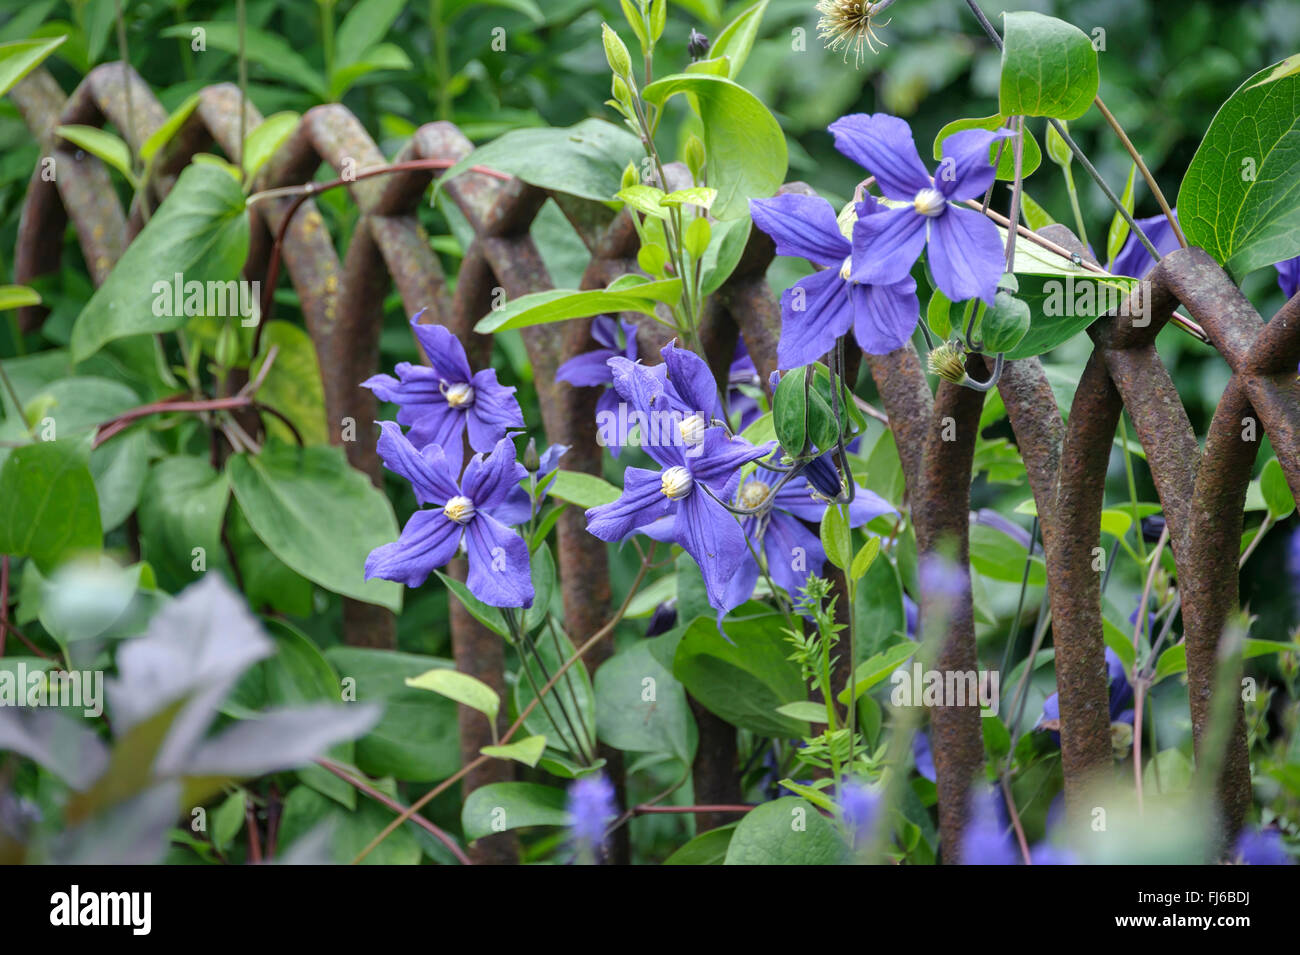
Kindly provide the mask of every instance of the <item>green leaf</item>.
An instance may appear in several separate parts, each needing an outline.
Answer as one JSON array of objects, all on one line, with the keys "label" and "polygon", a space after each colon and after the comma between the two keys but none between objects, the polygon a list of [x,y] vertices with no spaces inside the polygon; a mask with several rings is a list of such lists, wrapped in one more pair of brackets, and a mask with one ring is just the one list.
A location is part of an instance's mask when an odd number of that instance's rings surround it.
[{"label": "green leaf", "polygon": [[[588,750],[587,738],[594,734],[595,716],[594,692],[586,666],[571,666],[566,676],[545,699],[546,708],[537,705],[525,720],[525,727],[533,734],[544,735],[554,749],[576,755]],[[538,687],[543,686],[548,674],[554,675],[574,651],[573,645],[557,626],[540,633],[534,645],[546,671],[539,668],[533,654],[527,654],[529,671]],[[520,672],[514,688],[515,710],[521,713],[536,696],[526,673]],[[559,725],[552,723],[549,716],[553,716]],[[582,738],[575,740],[575,732]]]},{"label": "green leaf", "polygon": [[682,73],[663,78],[646,86],[642,92],[645,100],[660,106],[676,94],[690,94],[704,125],[708,181],[719,193],[711,211],[717,219],[724,220],[746,215],[750,198],[764,198],[774,195],[784,180],[788,164],[785,138],[780,126],[767,108],[747,90],[728,79],[711,75]]},{"label": "green leaf", "polygon": [[[325,414],[322,380],[315,348],[310,336],[303,328],[288,321],[272,320],[262,327],[261,352],[253,361],[249,371],[249,379],[256,379],[273,346],[277,349],[275,360],[256,395],[258,402],[284,415],[296,428],[304,443],[309,445],[328,444],[329,438]],[[286,441],[295,440],[289,428],[272,414],[262,417],[268,433]]]},{"label": "green leaf", "polygon": [[369,49],[382,41],[407,4],[407,0],[359,0],[341,21],[336,34],[335,61],[336,70],[360,61]]},{"label": "green leaf", "polygon": [[461,12],[478,7],[493,6],[505,8],[524,14],[538,24],[546,23],[546,16],[534,0],[445,0],[442,9],[444,24],[449,24]]},{"label": "green leaf", "polygon": [[561,789],[529,782],[501,782],[477,788],[466,799],[460,817],[465,838],[471,842],[492,833],[539,825],[567,826],[566,793]]},{"label": "green leaf", "polygon": [[723,285],[737,266],[747,244],[753,221],[747,216],[738,218],[712,223],[710,242],[701,259],[701,294],[710,295]]},{"label": "green leaf", "polygon": [[707,831],[693,838],[670,855],[662,864],[667,865],[719,865],[723,864],[737,824],[733,823]]},{"label": "green leaf", "polygon": [[242,155],[242,163],[246,179],[251,180],[289,138],[299,125],[300,117],[296,112],[284,111],[269,116],[247,134]]},{"label": "green leaf", "polygon": [[972,568],[993,579],[1018,584],[1024,579],[1026,559],[1029,563],[1028,582],[1030,586],[1046,586],[1046,573],[1042,559],[1038,555],[1030,558],[1024,545],[1000,530],[981,524],[972,523],[970,530],[970,560]]},{"label": "green leaf", "polygon": [[588,119],[568,128],[532,128],[511,131],[480,147],[445,173],[438,182],[445,182],[476,165],[508,173],[538,187],[598,201],[608,201],[621,187],[623,171],[630,163],[637,163],[644,154],[640,140],[626,129],[598,119]]},{"label": "green leaf", "polygon": [[[854,676],[854,701],[887,678],[920,649],[920,644],[909,640],[886,649],[859,664]],[[848,705],[848,687],[838,694],[837,699],[841,704]]]},{"label": "green leaf", "polygon": [[705,187],[693,187],[673,191],[661,199],[661,205],[666,208],[678,208],[683,205],[691,205],[707,210],[711,207],[717,196],[717,190]]},{"label": "green leaf", "polygon": [[456,704],[448,699],[406,686],[405,680],[426,672],[433,666],[455,667],[453,661],[397,651],[338,646],[328,649],[324,655],[337,672],[345,698],[351,706],[350,690],[358,702],[374,701],[383,704],[383,716],[378,724],[355,743],[356,766],[371,777],[391,776],[401,781],[430,782],[447,778],[461,767]]},{"label": "green leaf", "polygon": [[663,201],[665,194],[661,189],[641,183],[637,183],[620,189],[615,195],[614,200],[622,202],[643,214],[662,219],[667,218],[668,213],[663,207]]},{"label": "green leaf", "polygon": [[549,496],[568,502],[582,508],[587,509],[611,503],[619,498],[622,492],[602,478],[583,472],[558,470],[549,488]]},{"label": "green leaf", "polygon": [[64,35],[50,39],[28,40],[0,44],[0,96],[4,95],[37,66],[68,38]]},{"label": "green leaf", "polygon": [[483,713],[491,722],[495,722],[500,708],[500,697],[490,686],[475,677],[452,669],[434,668],[416,677],[405,679],[405,686],[431,691]]},{"label": "green leaf", "polygon": [[459,600],[476,620],[498,635],[509,639],[510,634],[500,610],[483,603],[470,592],[464,583],[439,571],[434,571],[451,593]]},{"label": "green leaf", "polygon": [[1187,662],[1185,646],[1181,643],[1167,649],[1160,654],[1152,680],[1153,684],[1157,683],[1169,676],[1186,671]]},{"label": "green leaf", "polygon": [[1259,479],[1261,491],[1271,516],[1276,521],[1284,520],[1296,509],[1296,503],[1277,457],[1271,457],[1264,465]]},{"label": "green leaf", "polygon": [[181,272],[186,282],[225,282],[238,279],[248,254],[249,224],[239,184],[221,169],[205,164],[191,164],[181,174],[176,185],[78,316],[70,340],[73,363],[85,360],[109,341],[130,335],[174,330],[187,322],[186,314],[172,314],[172,275]]},{"label": "green leaf", "polygon": [[669,754],[686,766],[692,765],[698,740],[697,730],[682,685],[656,660],[646,642],[640,642],[616,654],[600,666],[595,675],[596,723],[600,738],[611,746],[626,751]]},{"label": "green leaf", "polygon": [[837,865],[846,862],[849,850],[831,822],[803,798],[784,797],[757,806],[740,821],[731,840],[725,861],[726,865]]},{"label": "green leaf", "polygon": [[[273,75],[289,81],[310,92],[322,100],[328,99],[328,89],[324,79],[285,38],[248,26],[244,32],[244,46],[247,59]],[[240,52],[241,41],[236,23],[231,20],[183,23],[164,28],[161,32],[161,37],[179,37],[189,42],[196,28],[203,29],[207,47],[237,56]]]},{"label": "green leaf", "polygon": [[[1120,252],[1130,232],[1130,228],[1126,219],[1117,210],[1112,219],[1108,232],[1107,247],[1107,262],[1113,262]],[[1137,170],[1136,163],[1132,163],[1130,167],[1124,191],[1121,197],[1121,203],[1131,216],[1135,208],[1134,198],[1135,178]]]},{"label": "green leaf", "polygon": [[1037,231],[1048,225],[1053,224],[1055,221],[1049,213],[1026,192],[1022,188],[1021,200],[1023,213],[1027,226],[1033,231]]},{"label": "green leaf", "polygon": [[[1009,118],[1000,112],[986,117],[955,120],[945,125],[936,136],[933,148],[933,158],[937,161],[943,158],[942,145],[944,140],[954,133],[969,129],[981,129],[993,131],[1007,126]],[[997,158],[996,178],[1000,180],[1015,181],[1015,138],[1007,138],[990,143],[990,164]],[[1041,149],[1027,126],[1024,133],[1024,144],[1022,158],[1022,177],[1026,177],[1036,171],[1042,160]]]},{"label": "green leaf", "polygon": [[12,285],[0,285],[0,311],[3,311],[41,304],[41,296],[33,289],[24,286]]},{"label": "green leaf", "polygon": [[980,321],[980,336],[983,351],[990,354],[1012,351],[1028,333],[1031,323],[1030,307],[1025,301],[1008,292],[997,291],[994,306],[986,311]]},{"label": "green leaf", "polygon": [[55,133],[64,140],[95,156],[119,171],[134,188],[139,183],[132,168],[132,159],[129,147],[120,137],[97,127],[81,125],[60,125],[55,128]]},{"label": "green leaf", "polygon": [[854,557],[850,569],[850,578],[855,581],[860,580],[867,572],[879,554],[880,548],[880,538],[871,536]]},{"label": "green leaf", "polygon": [[155,569],[161,582],[167,589],[178,590],[197,580],[206,567],[214,566],[224,558],[220,535],[229,497],[229,483],[225,474],[214,470],[205,458],[177,455],[157,461],[147,476],[141,494],[138,517],[140,528],[141,554]]},{"label": "green leaf", "polygon": [[781,632],[782,617],[772,614],[743,617],[738,613],[727,621],[729,640],[720,634],[712,615],[695,620],[683,636],[674,657],[673,674],[704,707],[733,725],[766,736],[793,739],[807,735],[807,723],[776,713],[777,708],[787,703],[805,700],[806,691],[798,666],[787,658],[789,649]]},{"label": "green leaf", "polygon": [[61,440],[31,444],[13,449],[0,469],[0,554],[32,558],[42,573],[49,574],[65,559],[80,552],[98,551],[103,543],[97,494],[88,465],[88,441]]},{"label": "green leaf", "polygon": [[212,814],[211,843],[218,849],[224,851],[243,827],[246,813],[246,798],[243,790],[236,790],[223,801]]},{"label": "green leaf", "polygon": [[1216,114],[1185,175],[1178,196],[1179,219],[1189,243],[1201,247],[1237,277],[1300,253],[1300,151],[1294,147],[1300,132],[1300,74],[1286,71],[1274,78],[1281,64],[1256,73],[1234,92]]},{"label": "green leaf", "polygon": [[536,767],[546,748],[546,737],[541,735],[533,735],[513,743],[501,745],[490,745],[481,748],[480,752],[484,755],[504,759],[514,760],[530,767]]},{"label": "green leaf", "polygon": [[[358,800],[355,811],[350,812],[307,786],[299,786],[291,790],[285,800],[279,833],[280,850],[291,846],[304,836],[323,827],[330,835],[329,851],[333,862],[342,865],[349,864],[392,820],[395,814],[386,807],[367,797]],[[402,825],[386,837],[362,862],[367,865],[415,865],[421,860],[421,846],[413,826]],[[374,786],[391,797],[397,795],[391,780],[382,780]]]},{"label": "green leaf", "polygon": [[897,570],[888,557],[874,559],[857,588],[854,615],[858,659],[862,660],[890,642],[896,633],[906,633],[906,617],[902,587]]},{"label": "green leaf", "polygon": [[768,4],[770,0],[760,0],[737,15],[717,36],[709,52],[710,56],[715,58],[724,56],[728,58],[728,76],[734,80],[741,70],[751,51]]},{"label": "green leaf", "polygon": [[153,158],[178,132],[198,106],[200,101],[200,94],[194,93],[185,99],[145,141],[140,148],[138,157],[147,165]]},{"label": "green leaf", "polygon": [[[1054,125],[1048,123],[1046,135],[1048,157],[1052,162],[1068,172],[1074,158],[1072,151]],[[1068,126],[1063,121],[1062,126]]]},{"label": "green leaf", "polygon": [[398,539],[397,523],[388,499],[360,472],[350,467],[340,447],[295,448],[273,440],[256,457],[243,453],[233,456],[226,465],[232,488],[251,527],[276,557],[306,578],[341,595],[399,610],[402,602],[402,585],[393,582],[363,579],[365,559],[374,548]]},{"label": "green leaf", "polygon": [[1067,22],[1033,12],[1021,11],[1004,14],[1002,66],[999,90],[999,110],[1004,115],[1044,116],[1068,120],[1082,116],[1096,97],[1099,83],[1097,56],[1089,36]]},{"label": "green leaf", "polygon": [[848,569],[851,558],[851,532],[843,508],[839,506],[829,506],[820,524],[820,539],[828,560],[834,566],[842,570]]},{"label": "green leaf", "polygon": [[827,713],[825,705],[810,701],[798,701],[785,704],[776,708],[776,712],[782,715],[811,723],[827,723]]},{"label": "green leaf", "polygon": [[600,290],[581,291],[558,289],[529,294],[512,300],[491,312],[476,324],[475,331],[482,334],[609,313],[634,312],[653,314],[659,302],[674,303],[680,298],[682,282],[679,278],[628,283]]}]

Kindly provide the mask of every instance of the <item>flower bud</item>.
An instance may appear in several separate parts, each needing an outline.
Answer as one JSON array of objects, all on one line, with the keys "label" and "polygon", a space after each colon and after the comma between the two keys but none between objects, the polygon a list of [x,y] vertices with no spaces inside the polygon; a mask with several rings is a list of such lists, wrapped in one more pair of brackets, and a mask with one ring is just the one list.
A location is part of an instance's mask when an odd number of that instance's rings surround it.
[{"label": "flower bud", "polygon": [[688,44],[687,49],[689,54],[693,60],[698,60],[704,57],[710,48],[710,41],[708,37],[698,32],[692,28],[688,37]]},{"label": "flower bud", "polygon": [[939,346],[929,353],[927,361],[930,371],[942,379],[951,383],[961,385],[966,379],[964,353],[960,344],[955,342],[948,342]]},{"label": "flower bud", "polygon": [[630,55],[626,46],[616,32],[606,24],[602,24],[602,39],[608,62],[614,74],[625,78],[631,75],[632,68]]},{"label": "flower bud", "polygon": [[828,498],[838,498],[843,488],[843,483],[838,471],[832,462],[830,453],[828,452],[805,464],[804,472],[813,488],[818,492]]},{"label": "flower bud", "polygon": [[540,459],[536,446],[535,439],[530,437],[523,456],[522,461],[524,467],[530,474],[534,474],[538,472],[541,466]]}]

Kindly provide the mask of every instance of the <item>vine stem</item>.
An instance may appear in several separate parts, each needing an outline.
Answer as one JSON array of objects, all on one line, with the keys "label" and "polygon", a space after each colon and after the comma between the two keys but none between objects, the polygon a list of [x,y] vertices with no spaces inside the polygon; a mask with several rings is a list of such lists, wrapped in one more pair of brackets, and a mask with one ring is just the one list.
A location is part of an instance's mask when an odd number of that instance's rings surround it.
[{"label": "vine stem", "polygon": [[[361,792],[395,812],[402,813],[407,809],[395,800],[344,770],[339,764],[324,758],[318,758],[314,761],[323,768],[354,787]],[[449,835],[436,825],[419,814],[414,813],[409,816],[409,820],[424,829],[444,844],[462,865],[473,865],[472,861]]]},{"label": "vine stem", "polygon": [[[525,706],[515,721],[502,736],[502,745],[508,743],[537,705],[539,699],[551,690],[564,673],[609,634],[625,614],[649,570],[649,564],[644,561],[622,604],[610,620],[594,633],[566,660],[552,677],[542,686],[539,694]],[[427,792],[386,826],[353,860],[351,864],[358,864],[398,827],[427,804],[474,769],[486,763],[491,757],[480,755]],[[649,554],[653,556],[654,550],[653,546]]]},{"label": "vine stem", "polygon": [[1188,248],[1188,242],[1166,198],[1140,154],[1116,118],[1106,106],[1099,95],[1093,101],[1108,123],[1119,138],[1136,165],[1170,225],[1182,248]]},{"label": "vine stem", "polygon": [[[1162,257],[1120,199],[1104,180],[1059,120],[1049,117],[1049,122],[1069,148],[1074,156],[1127,223],[1134,234],[1157,262]],[[1003,47],[1003,42],[999,33],[983,12],[976,0],[967,0],[968,5],[990,39],[1000,51]]]}]

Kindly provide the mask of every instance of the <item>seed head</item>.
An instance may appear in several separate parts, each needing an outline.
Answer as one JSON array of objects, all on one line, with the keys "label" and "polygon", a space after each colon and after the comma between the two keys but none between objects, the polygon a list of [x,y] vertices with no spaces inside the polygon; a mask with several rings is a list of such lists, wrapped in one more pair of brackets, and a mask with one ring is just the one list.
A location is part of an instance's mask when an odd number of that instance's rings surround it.
[{"label": "seed head", "polygon": [[873,18],[877,10],[883,4],[859,0],[820,0],[815,8],[822,15],[818,22],[819,38],[826,41],[826,47],[836,52],[843,50],[845,63],[851,51],[854,56],[856,69],[864,58],[864,47],[873,54],[877,52],[874,44],[887,45],[875,34]]}]

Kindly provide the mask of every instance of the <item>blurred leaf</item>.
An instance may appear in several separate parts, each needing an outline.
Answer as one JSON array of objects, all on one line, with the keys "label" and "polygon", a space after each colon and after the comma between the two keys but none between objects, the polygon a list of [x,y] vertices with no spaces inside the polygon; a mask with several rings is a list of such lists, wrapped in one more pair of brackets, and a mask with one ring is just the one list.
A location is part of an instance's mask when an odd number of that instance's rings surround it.
[{"label": "blurred leaf", "polygon": [[492,833],[539,825],[567,826],[566,792],[559,788],[524,782],[501,782],[483,786],[475,790],[466,798],[461,814],[461,823],[465,838],[471,842]]},{"label": "blurred leaf", "polygon": [[130,150],[126,142],[114,134],[96,127],[81,125],[60,125],[55,128],[55,134],[66,141],[95,156],[119,171],[134,188],[138,188],[138,180],[132,168],[132,159]]},{"label": "blurred leaf", "polygon": [[4,95],[54,51],[68,37],[60,36],[52,39],[26,40],[0,44],[0,96]]},{"label": "blurred leaf", "polygon": [[13,449],[0,469],[0,553],[16,557],[31,557],[43,573],[49,574],[64,560],[79,552],[98,551],[102,543],[98,498],[88,464],[88,441],[61,440],[36,443]]}]

